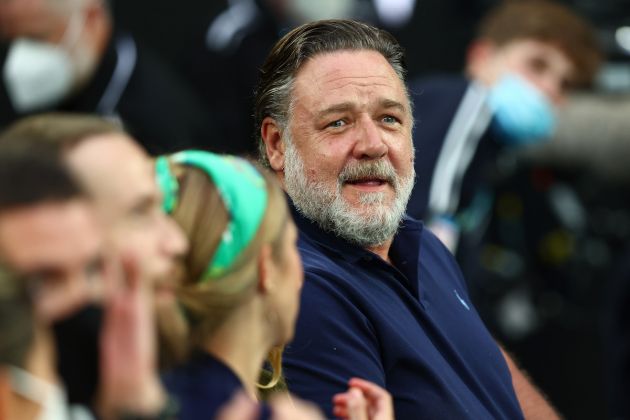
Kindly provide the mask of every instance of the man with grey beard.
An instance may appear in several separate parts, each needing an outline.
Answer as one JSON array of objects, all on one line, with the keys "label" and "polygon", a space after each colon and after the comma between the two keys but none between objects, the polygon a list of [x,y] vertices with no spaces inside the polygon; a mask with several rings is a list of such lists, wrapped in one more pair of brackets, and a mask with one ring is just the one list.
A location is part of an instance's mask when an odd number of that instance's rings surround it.
[{"label": "man with grey beard", "polygon": [[464,280],[450,252],[419,222],[404,215],[414,180],[411,105],[405,83],[404,53],[390,34],[365,24],[341,20],[312,22],[290,32],[275,45],[263,66],[255,97],[255,118],[261,161],[275,172],[292,202],[293,215],[300,232],[299,247],[304,264],[305,280],[295,338],[284,354],[285,377],[291,391],[320,405],[328,417],[344,415],[334,411],[330,396],[343,391],[352,377],[359,376],[383,386],[393,395],[396,419],[441,418],[558,418],[555,412],[493,340],[470,301]]}]

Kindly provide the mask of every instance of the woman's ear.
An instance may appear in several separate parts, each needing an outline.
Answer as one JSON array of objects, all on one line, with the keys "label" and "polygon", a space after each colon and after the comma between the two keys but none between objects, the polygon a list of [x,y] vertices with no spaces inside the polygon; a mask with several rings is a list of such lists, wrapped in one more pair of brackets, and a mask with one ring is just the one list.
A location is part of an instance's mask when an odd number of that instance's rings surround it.
[{"label": "woman's ear", "polygon": [[258,254],[258,290],[265,295],[276,287],[276,282],[275,267],[272,255],[271,245],[265,243],[261,248]]}]

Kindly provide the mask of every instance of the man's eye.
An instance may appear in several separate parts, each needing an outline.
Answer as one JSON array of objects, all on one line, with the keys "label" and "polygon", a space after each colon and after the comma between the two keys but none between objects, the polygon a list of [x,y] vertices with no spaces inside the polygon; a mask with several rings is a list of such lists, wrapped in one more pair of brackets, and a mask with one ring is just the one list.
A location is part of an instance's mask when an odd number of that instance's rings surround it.
[{"label": "man's eye", "polygon": [[389,124],[394,124],[400,121],[395,117],[391,116],[384,116],[382,120],[384,123]]},{"label": "man's eye", "polygon": [[528,63],[531,70],[537,73],[541,73],[547,69],[548,68],[548,64],[546,60],[540,57],[534,57]]},{"label": "man's eye", "polygon": [[328,124],[328,127],[337,128],[344,127],[342,126],[346,125],[345,121],[340,119],[341,120],[336,120]]}]

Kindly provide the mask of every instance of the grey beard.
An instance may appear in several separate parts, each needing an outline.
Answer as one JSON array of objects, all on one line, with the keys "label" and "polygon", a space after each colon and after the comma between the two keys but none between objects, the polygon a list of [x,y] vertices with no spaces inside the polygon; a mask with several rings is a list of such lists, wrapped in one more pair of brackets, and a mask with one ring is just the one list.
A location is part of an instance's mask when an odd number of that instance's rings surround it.
[{"label": "grey beard", "polygon": [[[303,162],[290,140],[285,139],[285,158],[284,179],[287,192],[299,212],[307,218],[318,224],[321,228],[338,236],[349,242],[365,248],[381,245],[391,239],[396,234],[405,211],[413,186],[415,175],[413,171],[409,177],[399,178],[391,164],[386,160],[373,161],[345,167],[338,179],[336,189],[333,190],[319,182],[306,180]],[[385,192],[362,193],[359,199],[362,208],[358,210],[349,205],[342,196],[342,187],[345,181],[368,175],[376,175],[387,180],[394,187],[395,199],[391,205],[387,205]]]}]

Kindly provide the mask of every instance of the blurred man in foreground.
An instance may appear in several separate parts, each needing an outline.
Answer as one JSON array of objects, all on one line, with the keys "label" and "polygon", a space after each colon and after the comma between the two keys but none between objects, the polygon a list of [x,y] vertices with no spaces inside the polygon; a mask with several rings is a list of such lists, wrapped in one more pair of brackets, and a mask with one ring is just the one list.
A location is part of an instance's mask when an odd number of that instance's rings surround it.
[{"label": "blurred man in foreground", "polygon": [[[113,407],[141,413],[153,413],[167,407],[167,397],[161,387],[157,373],[154,310],[155,300],[162,295],[157,292],[173,269],[175,258],[186,250],[186,241],[176,226],[161,210],[161,197],[155,181],[152,162],[143,150],[116,125],[96,117],[73,115],[45,115],[23,120],[10,128],[0,139],[0,147],[13,147],[27,150],[44,149],[64,161],[93,200],[96,217],[103,228],[103,246],[108,257],[115,261],[112,279],[104,285],[111,304],[106,305],[103,317],[99,314],[80,324],[68,325],[59,345],[59,368],[69,394],[70,401],[98,407],[100,411],[106,411]],[[77,340],[77,333],[87,335],[85,340]]]}]

